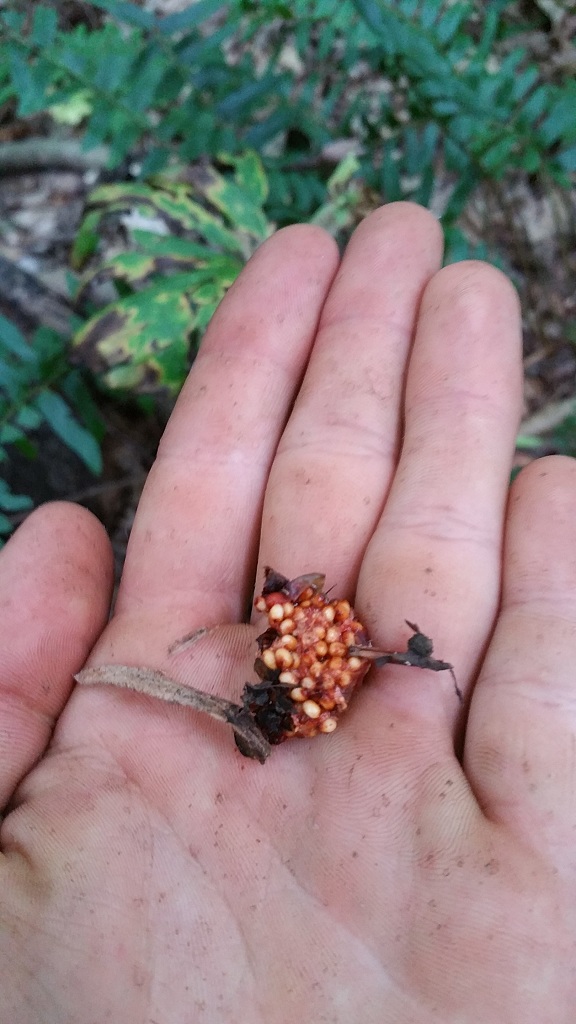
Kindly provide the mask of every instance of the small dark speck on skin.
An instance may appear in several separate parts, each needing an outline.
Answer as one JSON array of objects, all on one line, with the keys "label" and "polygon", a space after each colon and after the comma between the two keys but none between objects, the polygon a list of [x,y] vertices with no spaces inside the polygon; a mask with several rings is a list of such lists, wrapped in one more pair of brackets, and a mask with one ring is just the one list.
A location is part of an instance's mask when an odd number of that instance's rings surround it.
[{"label": "small dark speck on skin", "polygon": [[222,804],[224,799],[222,793],[218,791],[215,797],[215,803],[218,804]]},{"label": "small dark speck on skin", "polygon": [[426,567],[424,571],[425,571],[426,574],[432,574],[433,572],[433,568],[431,567]]},{"label": "small dark speck on skin", "polygon": [[459,858],[457,862],[457,866],[459,867],[463,867],[464,866],[464,862],[463,858]]},{"label": "small dark speck on skin", "polygon": [[352,858],[357,858],[358,856],[358,851],[354,850],[352,852]]},{"label": "small dark speck on skin", "polygon": [[499,863],[495,858],[491,858],[484,866],[487,873],[491,875],[497,874],[499,871]]}]

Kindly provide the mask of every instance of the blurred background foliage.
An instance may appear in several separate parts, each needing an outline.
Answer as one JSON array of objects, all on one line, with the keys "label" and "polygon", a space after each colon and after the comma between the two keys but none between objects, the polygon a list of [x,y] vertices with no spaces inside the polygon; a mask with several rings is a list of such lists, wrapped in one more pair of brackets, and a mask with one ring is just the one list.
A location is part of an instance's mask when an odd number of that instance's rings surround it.
[{"label": "blurred background foliage", "polygon": [[[25,2],[0,3],[0,123],[35,126],[29,133],[58,156],[99,168],[68,254],[69,329],[59,333],[42,326],[30,337],[6,317],[0,318],[0,459],[36,456],[35,432],[44,423],[97,475],[106,423],[98,409],[110,402],[135,405],[146,415],[165,414],[182,383],[212,312],[254,248],[278,226],[301,221],[321,223],[343,244],[360,218],[383,201],[410,199],[430,207],[441,219],[446,237],[446,262],[479,255],[522,277],[505,241],[522,190],[547,200],[564,239],[572,228],[576,161],[575,13],[553,2],[421,0],[203,0],[172,5],[116,0]],[[575,451],[574,412],[564,384],[558,395],[547,395],[563,408],[547,423],[558,450]],[[33,500],[14,491],[8,473],[0,488],[0,532],[7,534]],[[520,449],[540,451],[543,439],[531,426],[519,439]],[[473,229],[480,209],[493,230]],[[567,340],[575,342],[576,332],[568,303]],[[535,42],[543,35],[549,43],[544,61]]]}]

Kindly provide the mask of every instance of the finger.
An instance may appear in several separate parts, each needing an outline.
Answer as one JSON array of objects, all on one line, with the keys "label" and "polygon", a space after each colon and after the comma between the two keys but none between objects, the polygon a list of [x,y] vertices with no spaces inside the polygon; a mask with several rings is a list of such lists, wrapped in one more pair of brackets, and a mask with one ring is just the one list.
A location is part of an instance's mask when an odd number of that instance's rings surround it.
[{"label": "finger", "polygon": [[334,241],[322,230],[297,225],[281,231],[261,246],[230,290],[213,319],[169,423],[141,500],[130,541],[115,616],[98,657],[126,658],[142,648],[143,634],[150,650],[198,627],[242,619],[251,587],[264,488],[275,449],[306,362],[324,299],[339,259]]},{"label": "finger", "polygon": [[373,212],[354,232],[322,313],[318,334],[301,391],[280,444],[266,494],[260,564],[271,564],[290,577],[311,571],[327,572],[329,583],[335,583],[343,594],[353,592],[363,551],[380,514],[397,455],[404,372],[419,303],[425,284],[442,263],[442,237],[438,221],[427,211],[410,203],[396,203]]},{"label": "finger", "polygon": [[[436,657],[453,663],[461,687],[468,687],[490,632],[498,604],[503,520],[521,398],[521,343],[519,310],[515,291],[505,277],[489,265],[468,262],[446,267],[433,278],[424,294],[406,388],[405,435],[398,470],[382,517],[367,552],[360,580],[361,607],[377,645],[392,650],[404,649],[409,632],[402,620],[413,621],[434,640]],[[397,703],[411,714],[431,715],[443,731],[447,723],[443,702],[438,700],[439,676],[402,668],[386,668],[387,687],[377,691],[387,703]],[[446,706],[453,724],[459,711],[450,679],[446,678]]]},{"label": "finger", "polygon": [[465,769],[486,816],[514,828],[526,842],[551,849],[573,869],[576,826],[576,713],[574,669],[576,658],[576,461],[562,457],[552,457],[532,463],[516,479],[511,494],[506,537],[502,611],[474,693],[466,736]]},{"label": "finger", "polygon": [[0,806],[4,806],[19,781],[46,748],[54,723],[69,696],[73,675],[81,666],[106,621],[112,585],[112,558],[110,546],[101,526],[91,514],[77,506],[54,502],[41,508],[29,516],[0,553]]}]

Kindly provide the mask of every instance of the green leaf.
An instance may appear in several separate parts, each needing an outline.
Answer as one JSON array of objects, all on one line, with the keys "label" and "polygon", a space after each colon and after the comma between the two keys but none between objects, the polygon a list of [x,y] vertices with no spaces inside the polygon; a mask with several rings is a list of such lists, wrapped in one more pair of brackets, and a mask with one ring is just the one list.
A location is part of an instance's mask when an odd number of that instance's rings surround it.
[{"label": "green leaf", "polygon": [[15,420],[16,424],[24,430],[29,431],[37,429],[42,421],[42,416],[33,406],[25,405],[19,408],[16,414]]},{"label": "green leaf", "polygon": [[145,29],[151,29],[155,27],[157,23],[156,17],[152,14],[131,3],[124,0],[90,0],[93,6],[107,11],[119,20],[126,24],[131,25]]},{"label": "green leaf", "polygon": [[38,456],[38,450],[36,445],[27,437],[23,437],[14,443],[14,446],[21,455],[29,460],[35,460]]},{"label": "green leaf", "polygon": [[17,327],[0,313],[0,348],[4,347],[19,359],[25,362],[32,363],[36,362],[36,357],[33,350]]},{"label": "green leaf", "polygon": [[234,229],[245,232],[258,240],[263,240],[271,234],[272,228],[262,211],[242,187],[229,179],[219,174],[212,168],[207,168],[201,184],[201,191],[212,204],[224,214]]},{"label": "green leaf", "polygon": [[[0,424],[0,444],[5,445],[14,443],[22,438],[22,431],[12,424],[10,423]],[[2,483],[0,479],[0,487]]]},{"label": "green leaf", "polygon": [[576,171],[576,145],[560,151],[556,156],[556,160],[563,170],[570,172]]},{"label": "green leaf", "polygon": [[44,92],[35,79],[32,68],[19,51],[14,48],[10,48],[8,54],[12,78],[18,98],[18,112],[21,117],[26,117],[41,110],[44,105]]},{"label": "green leaf", "polygon": [[74,347],[84,362],[111,390],[129,388],[137,393],[158,393],[165,390],[174,395],[180,389],[187,371],[188,338],[196,323],[196,315],[184,291],[190,283],[190,275],[176,275],[170,279],[108,306],[90,319],[74,338]]},{"label": "green leaf", "polygon": [[0,534],[7,534],[11,533],[13,529],[13,525],[11,521],[4,515],[0,513]]},{"label": "green leaf", "polygon": [[14,494],[10,489],[6,482],[0,479],[0,508],[7,512],[19,512],[33,507],[33,502],[30,496]]},{"label": "green leaf", "polygon": [[57,393],[49,389],[44,389],[36,396],[35,404],[53,431],[71,450],[75,452],[88,468],[96,475],[100,473],[102,468],[102,459],[99,445],[91,434],[78,423],[64,399]]},{"label": "green leaf", "polygon": [[81,269],[89,258],[93,255],[98,246],[99,238],[98,228],[103,214],[101,210],[92,210],[84,217],[78,231],[72,248],[71,257],[72,266],[76,269]]},{"label": "green leaf", "polygon": [[269,190],[265,172],[261,159],[255,151],[249,150],[239,156],[219,154],[219,159],[234,166],[235,170],[235,179],[239,187],[258,205],[263,205],[267,199]]},{"label": "green leaf", "polygon": [[498,176],[502,174],[510,164],[510,159],[518,144],[517,137],[511,136],[501,139],[493,145],[488,148],[481,156],[481,163],[484,169],[490,172],[491,175]]},{"label": "green leaf", "polygon": [[54,41],[58,25],[58,19],[56,11],[49,7],[42,5],[38,5],[34,11],[32,30],[30,38],[33,46],[51,47]]},{"label": "green leaf", "polygon": [[195,27],[217,12],[225,12],[228,5],[221,0],[198,0],[183,10],[159,19],[158,27],[165,36]]}]

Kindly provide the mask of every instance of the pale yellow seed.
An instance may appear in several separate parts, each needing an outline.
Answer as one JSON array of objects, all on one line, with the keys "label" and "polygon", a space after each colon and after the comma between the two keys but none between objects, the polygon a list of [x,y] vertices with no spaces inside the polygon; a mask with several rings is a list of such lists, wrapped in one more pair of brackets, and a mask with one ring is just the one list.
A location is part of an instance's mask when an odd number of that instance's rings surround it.
[{"label": "pale yellow seed", "polygon": [[292,633],[295,627],[295,623],[293,619],[289,618],[285,618],[280,623],[279,628],[280,634],[288,634]]},{"label": "pale yellow seed", "polygon": [[329,644],[340,640],[340,628],[333,626],[326,631],[326,640]]},{"label": "pale yellow seed", "polygon": [[328,717],[319,724],[319,731],[323,733],[332,733],[336,729],[338,724],[336,718]]},{"label": "pale yellow seed", "polygon": [[338,684],[342,689],[346,689],[350,684],[351,680],[351,676],[349,672],[343,671],[340,675],[338,679]]},{"label": "pale yellow seed", "polygon": [[317,639],[318,640],[323,640],[326,635],[326,629],[322,626],[315,626],[312,632]]},{"label": "pale yellow seed", "polygon": [[336,617],[341,621],[345,619],[350,616],[351,608],[350,604],[347,600],[339,601],[336,607]]},{"label": "pale yellow seed", "polygon": [[315,646],[315,651],[318,657],[324,657],[328,652],[328,646],[325,641],[319,641]]},{"label": "pale yellow seed", "polygon": [[290,692],[290,696],[293,701],[298,702],[306,702],[307,698],[305,692],[299,687],[294,687]]},{"label": "pale yellow seed", "polygon": [[302,709],[306,716],[312,719],[315,719],[319,717],[321,713],[321,709],[319,705],[314,701],[306,699],[302,705]]},{"label": "pale yellow seed", "polygon": [[343,660],[340,656],[336,656],[329,659],[328,665],[331,670],[338,671],[342,669],[343,665]]},{"label": "pale yellow seed", "polygon": [[305,615],[305,613],[303,609],[299,607],[296,607],[294,611],[293,616],[294,620],[299,621],[303,619]]},{"label": "pale yellow seed", "polygon": [[290,651],[283,647],[281,647],[275,650],[275,659],[277,667],[281,669],[287,669],[291,667],[293,663],[293,656]]},{"label": "pale yellow seed", "polygon": [[287,670],[280,673],[278,681],[286,685],[293,685],[296,681],[296,675],[292,672]]},{"label": "pale yellow seed", "polygon": [[313,679],[318,680],[322,675],[324,671],[324,667],[321,663],[317,662],[313,662],[308,669],[308,673]]},{"label": "pale yellow seed", "polygon": [[362,664],[362,659],[355,656],[351,656],[347,661],[348,668],[352,671],[356,671],[361,668]]},{"label": "pale yellow seed", "polygon": [[282,605],[278,603],[273,605],[269,610],[268,614],[270,621],[277,622],[281,622],[284,617],[284,610]]},{"label": "pale yellow seed", "polygon": [[283,606],[284,616],[288,618],[292,615],[295,609],[294,604],[290,602],[286,602]]},{"label": "pale yellow seed", "polygon": [[261,657],[262,660],[267,667],[274,670],[277,666],[274,652],[270,649],[267,649],[262,652]]},{"label": "pale yellow seed", "polygon": [[333,622],[335,617],[335,611],[333,605],[329,605],[324,608],[323,613],[324,617],[330,622]]},{"label": "pale yellow seed", "polygon": [[312,689],[315,687],[315,683],[313,679],[309,676],[304,676],[300,681],[301,687],[307,689]]},{"label": "pale yellow seed", "polygon": [[266,602],[264,597],[259,597],[255,603],[255,608],[260,612],[266,611]]},{"label": "pale yellow seed", "polygon": [[282,644],[287,650],[294,651],[298,647],[298,642],[295,636],[289,634],[282,637]]},{"label": "pale yellow seed", "polygon": [[341,657],[345,655],[346,651],[345,645],[339,642],[334,642],[329,645],[329,651],[330,655],[335,656]]},{"label": "pale yellow seed", "polygon": [[354,632],[348,629],[342,636],[342,641],[346,646],[350,646],[354,644],[356,639]]}]

